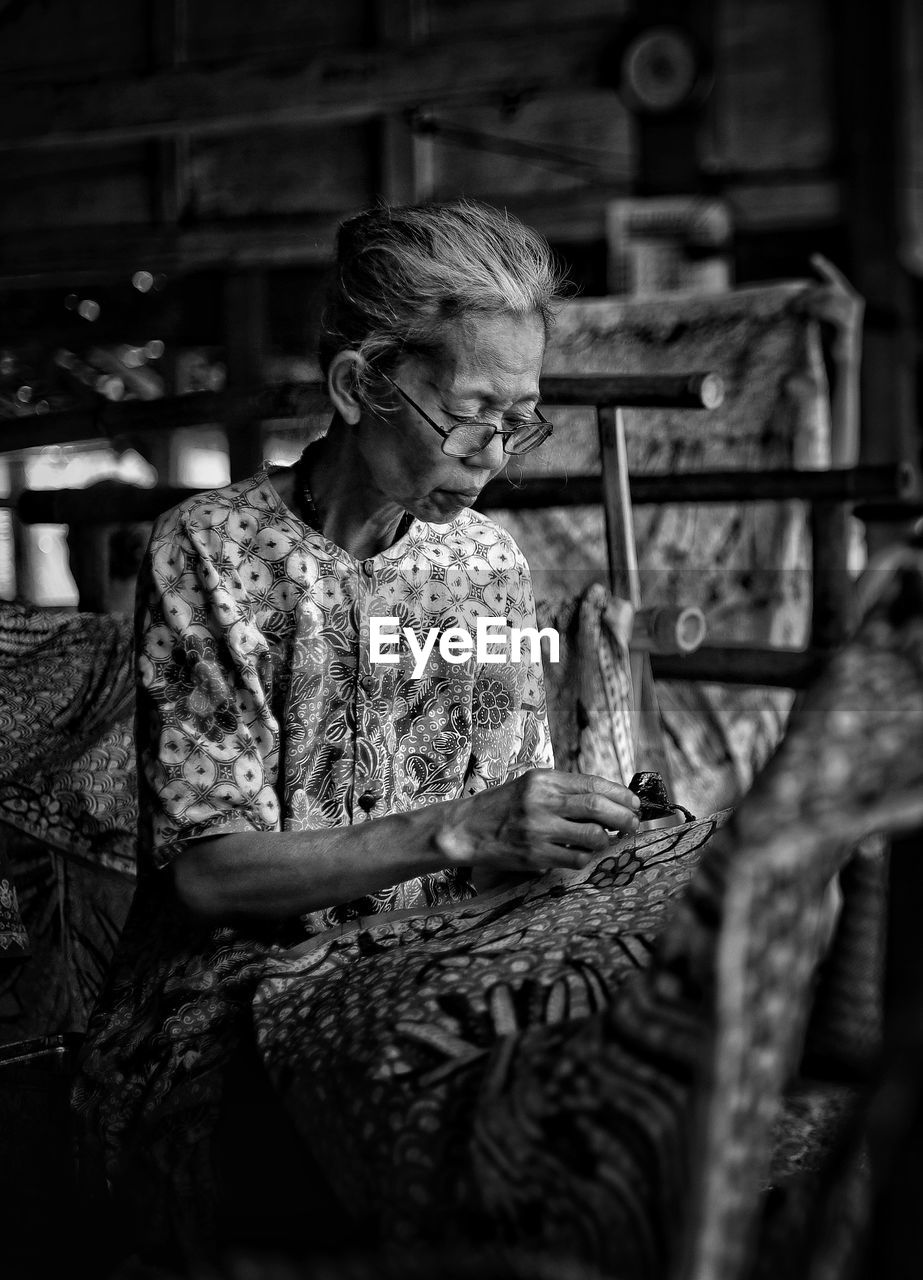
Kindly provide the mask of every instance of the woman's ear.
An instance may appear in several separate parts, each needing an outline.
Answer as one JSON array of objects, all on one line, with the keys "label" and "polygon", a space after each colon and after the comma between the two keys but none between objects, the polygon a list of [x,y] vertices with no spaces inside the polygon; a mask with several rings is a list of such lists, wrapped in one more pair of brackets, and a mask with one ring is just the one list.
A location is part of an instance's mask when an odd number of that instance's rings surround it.
[{"label": "woman's ear", "polygon": [[363,406],[357,390],[357,368],[361,358],[357,352],[352,350],[342,350],[335,355],[329,367],[327,378],[327,388],[330,399],[339,416],[350,425],[358,424]]}]

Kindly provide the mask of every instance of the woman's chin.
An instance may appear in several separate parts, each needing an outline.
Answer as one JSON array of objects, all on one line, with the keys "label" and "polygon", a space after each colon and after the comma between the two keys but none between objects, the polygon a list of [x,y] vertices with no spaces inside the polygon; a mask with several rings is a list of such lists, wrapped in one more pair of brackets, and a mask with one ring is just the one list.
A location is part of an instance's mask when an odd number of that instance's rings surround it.
[{"label": "woman's chin", "polygon": [[435,523],[447,523],[453,520],[476,501],[478,496],[478,492],[460,493],[444,490],[438,490],[428,495],[414,512],[420,519]]}]

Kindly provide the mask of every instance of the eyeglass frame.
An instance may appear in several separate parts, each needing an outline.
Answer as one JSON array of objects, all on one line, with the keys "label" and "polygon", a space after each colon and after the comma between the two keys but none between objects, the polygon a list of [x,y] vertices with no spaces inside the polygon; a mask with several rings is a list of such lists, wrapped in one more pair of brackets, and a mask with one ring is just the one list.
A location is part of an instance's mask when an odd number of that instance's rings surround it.
[{"label": "eyeglass frame", "polygon": [[497,434],[503,438],[503,448],[505,455],[513,457],[527,453],[542,445],[552,436],[554,427],[541,413],[537,406],[534,411],[538,422],[548,428],[547,433],[533,445],[526,449],[515,451],[507,450],[507,440],[525,425],[534,426],[538,424],[532,422],[508,429],[493,427],[490,423],[475,419],[468,421],[459,421],[449,430],[439,426],[422,407],[385,372],[379,370],[380,375],[396,390],[403,400],[421,416],[442,438],[442,451],[446,453],[446,443],[455,431],[461,427],[478,425],[492,429],[492,434],[479,449],[470,454],[446,454],[453,457],[475,457],[490,445]]}]

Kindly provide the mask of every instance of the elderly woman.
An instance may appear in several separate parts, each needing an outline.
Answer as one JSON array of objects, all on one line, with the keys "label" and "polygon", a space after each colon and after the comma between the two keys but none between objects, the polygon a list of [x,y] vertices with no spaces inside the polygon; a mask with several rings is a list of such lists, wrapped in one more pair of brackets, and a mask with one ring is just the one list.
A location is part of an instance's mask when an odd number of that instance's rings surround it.
[{"label": "elderly woman", "polygon": [[[539,374],[559,284],[546,243],[512,218],[471,202],[438,206],[375,209],[345,221],[339,232],[336,271],[323,323],[321,359],[333,412],[329,429],[291,468],[267,466],[253,477],[189,500],[157,522],[139,582],[137,652],[142,824],[138,891],[114,969],[92,1021],[76,1096],[100,1132],[112,1184],[122,1191],[148,1235],[188,1239],[208,1234],[216,1164],[222,1161],[219,1117],[251,1051],[250,1005],[266,961],[302,939],[361,916],[465,899],[502,878],[583,865],[609,843],[611,829],[636,829],[636,798],[615,782],[554,771],[545,713],[540,658],[483,662],[435,647],[420,674],[415,652],[430,633],[458,629],[474,637],[479,618],[502,619],[494,639],[535,624],[529,570],[510,535],[471,507],[481,490],[516,455],[540,446],[553,430],[539,409]],[[383,618],[413,638],[384,654],[372,644]]]}]

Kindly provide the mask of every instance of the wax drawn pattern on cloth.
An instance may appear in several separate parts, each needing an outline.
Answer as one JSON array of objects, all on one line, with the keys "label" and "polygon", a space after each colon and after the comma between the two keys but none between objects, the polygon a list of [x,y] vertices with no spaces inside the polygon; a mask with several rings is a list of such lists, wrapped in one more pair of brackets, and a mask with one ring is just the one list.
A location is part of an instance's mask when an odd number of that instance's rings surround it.
[{"label": "wax drawn pattern on cloth", "polygon": [[539,627],[553,627],[559,635],[559,662],[545,667],[545,689],[549,723],[557,768],[614,779],[627,785],[634,773],[633,710],[629,645],[634,613],[629,602],[615,598],[599,583],[592,583],[582,594],[552,606],[546,601],[536,601]]},{"label": "wax drawn pattern on cloth", "polygon": [[673,899],[689,881],[704,846],[728,815],[722,814],[700,822],[621,839],[582,872],[557,871],[493,897],[441,911],[370,920],[328,934],[269,961],[254,1003],[258,1042],[273,1081],[345,1202],[362,1211],[373,1207],[386,1238],[407,1240],[421,1233],[421,1218],[459,1197],[445,1181],[463,1173],[448,1152],[462,1140],[455,1113],[501,1085],[504,1058],[535,1032],[591,1020],[649,963],[652,943],[662,928]]},{"label": "wax drawn pattern on cloth", "polygon": [[[713,411],[626,409],[624,415],[630,476],[729,469],[822,468],[830,463],[829,397],[817,323],[801,307],[808,283],[792,281],[710,295],[679,294],[640,299],[613,298],[576,300],[563,306],[550,336],[544,375],[667,374],[697,370],[718,372],[725,384],[725,402]],[[709,644],[736,642],[799,647],[807,642],[811,597],[810,540],[804,504],[794,502],[636,505],[633,514],[643,607],[694,605],[706,611]],[[782,735],[793,695],[788,691],[658,680],[657,691],[675,799],[698,814],[737,803]],[[607,573],[604,516],[601,506],[496,512],[526,554],[538,599],[558,604]],[[600,467],[598,430],[589,410],[556,409],[556,433],[542,449],[516,463],[527,475],[593,473]]]},{"label": "wax drawn pattern on cloth", "polygon": [[578,661],[580,728],[579,771],[620,781],[627,786],[636,770],[632,723],[634,717],[629,646],[634,612],[627,601],[612,598],[600,584],[594,584],[580,601]]},{"label": "wax drawn pattern on cloth", "polygon": [[[650,963],[614,975],[605,999],[594,1009],[586,980],[555,990],[568,956],[545,974],[527,945],[522,972],[510,971],[528,934],[528,894],[505,919],[510,899],[497,899],[498,920],[482,919],[488,954],[492,929],[511,940],[491,960],[489,979],[471,983],[482,943],[468,946],[456,969],[440,964],[447,913],[439,913],[431,948],[415,915],[405,940],[400,920],[319,940],[269,969],[256,1001],[258,1031],[276,1087],[338,1186],[394,1243],[491,1237],[572,1256],[619,1277],[662,1276],[682,1257],[682,1276],[726,1280],[747,1273],[761,1191],[772,1165],[772,1140],[785,1086],[799,1067],[826,938],[827,887],[869,831],[913,829],[923,817],[923,554],[908,550],[863,588],[869,612],[858,634],[803,697],[784,741],[729,824],[706,843],[696,870],[672,867],[679,894],[651,941]],[[539,895],[549,916],[560,910],[562,926],[545,937],[548,951],[581,922],[570,913],[602,864],[597,862],[573,893]],[[607,956],[621,955],[611,934],[593,964],[605,979]],[[617,863],[610,887],[613,915],[636,877],[616,889]],[[463,905],[452,928],[461,935],[473,908]],[[703,833],[703,824],[689,824],[672,839]],[[351,949],[352,966],[339,969],[341,948]],[[627,911],[645,917],[641,897]]]},{"label": "wax drawn pattern on cloth", "polygon": [[[722,405],[711,411],[625,408],[624,417],[630,476],[730,469],[821,468],[830,465],[829,397],[817,323],[801,307],[808,283],[792,281],[774,285],[742,288],[715,295],[671,295],[641,299],[581,299],[562,306],[550,337],[543,375],[654,375],[707,370],[721,375],[726,390]],[[805,641],[810,597],[810,559],[805,514],[798,502],[732,504],[644,504],[633,511],[643,606],[697,605],[708,612],[711,642],[732,639],[797,645]],[[502,514],[497,518],[513,532],[529,562],[540,598],[570,593],[575,571],[606,566],[602,510],[589,507]],[[600,466],[598,435],[594,422],[565,412],[559,429],[544,448],[520,463],[525,474],[592,472]]]}]

